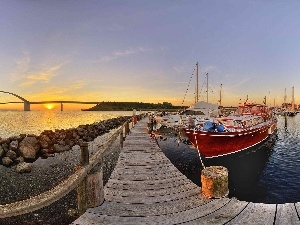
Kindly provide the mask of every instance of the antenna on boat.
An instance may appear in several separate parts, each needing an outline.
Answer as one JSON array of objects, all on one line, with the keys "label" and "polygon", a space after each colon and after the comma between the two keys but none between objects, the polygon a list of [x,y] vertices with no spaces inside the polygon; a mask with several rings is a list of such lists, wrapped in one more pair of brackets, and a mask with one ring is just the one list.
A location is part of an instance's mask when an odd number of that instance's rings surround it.
[{"label": "antenna on boat", "polygon": [[199,96],[198,81],[198,61],[196,64],[196,97],[195,101],[197,101],[195,103],[199,101],[198,96]]}]

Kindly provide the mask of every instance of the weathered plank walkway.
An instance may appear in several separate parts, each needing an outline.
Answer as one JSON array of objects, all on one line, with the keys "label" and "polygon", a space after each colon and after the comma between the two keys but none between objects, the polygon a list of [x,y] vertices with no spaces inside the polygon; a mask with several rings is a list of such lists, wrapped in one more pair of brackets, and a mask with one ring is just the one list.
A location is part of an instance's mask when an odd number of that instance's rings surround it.
[{"label": "weathered plank walkway", "polygon": [[121,153],[117,164],[107,184],[104,189],[105,195],[105,202],[100,206],[88,209],[85,213],[71,224],[76,225],[109,224],[265,224],[277,225],[286,224],[300,224],[300,203],[274,204],[264,204],[250,203],[227,198],[215,199],[206,199],[200,195],[201,188],[194,184],[177,170],[166,157],[157,145],[155,140],[150,139],[146,131],[146,118],[136,124],[124,143],[124,147]]}]

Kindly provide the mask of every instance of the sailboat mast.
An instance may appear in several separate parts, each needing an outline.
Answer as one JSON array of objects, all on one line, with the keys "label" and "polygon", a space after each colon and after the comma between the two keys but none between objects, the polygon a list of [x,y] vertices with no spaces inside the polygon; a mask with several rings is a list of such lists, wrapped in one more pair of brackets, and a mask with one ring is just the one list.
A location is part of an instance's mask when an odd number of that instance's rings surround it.
[{"label": "sailboat mast", "polygon": [[286,101],[287,97],[286,92],[286,87],[285,89],[284,102],[284,108],[286,108]]},{"label": "sailboat mast", "polygon": [[207,91],[206,89],[207,95],[207,104],[208,102],[208,73],[206,73],[207,80],[206,78],[207,82]]},{"label": "sailboat mast", "polygon": [[198,91],[199,93],[198,86],[198,61],[196,64],[196,97],[195,101],[197,102],[199,101],[198,97],[199,95]]},{"label": "sailboat mast", "polygon": [[222,83],[220,86],[220,98],[219,103],[220,101],[220,106],[222,106]]},{"label": "sailboat mast", "polygon": [[292,88],[292,110],[294,110],[294,85]]}]

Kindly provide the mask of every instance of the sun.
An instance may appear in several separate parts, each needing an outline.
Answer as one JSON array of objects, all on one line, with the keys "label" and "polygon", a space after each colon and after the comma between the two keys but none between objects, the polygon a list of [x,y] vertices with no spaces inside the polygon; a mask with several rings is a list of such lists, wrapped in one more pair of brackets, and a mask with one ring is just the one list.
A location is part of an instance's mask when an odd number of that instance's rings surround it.
[{"label": "sun", "polygon": [[54,104],[45,104],[43,105],[46,109],[50,110],[54,108]]}]

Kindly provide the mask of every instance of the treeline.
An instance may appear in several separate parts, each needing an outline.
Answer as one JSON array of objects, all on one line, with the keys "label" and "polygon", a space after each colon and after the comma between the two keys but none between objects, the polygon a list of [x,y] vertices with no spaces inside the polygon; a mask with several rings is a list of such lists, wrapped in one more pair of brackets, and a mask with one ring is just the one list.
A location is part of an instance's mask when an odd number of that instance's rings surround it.
[{"label": "treeline", "polygon": [[145,111],[150,110],[166,110],[164,111],[171,110],[175,110],[183,108],[180,106],[174,106],[170,103],[166,102],[160,103],[155,104],[155,103],[132,102],[131,102],[101,102],[94,106],[88,109],[83,109],[83,111],[130,111],[134,109],[139,110]]}]

